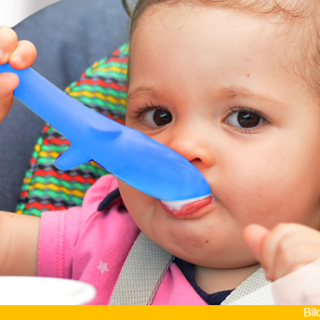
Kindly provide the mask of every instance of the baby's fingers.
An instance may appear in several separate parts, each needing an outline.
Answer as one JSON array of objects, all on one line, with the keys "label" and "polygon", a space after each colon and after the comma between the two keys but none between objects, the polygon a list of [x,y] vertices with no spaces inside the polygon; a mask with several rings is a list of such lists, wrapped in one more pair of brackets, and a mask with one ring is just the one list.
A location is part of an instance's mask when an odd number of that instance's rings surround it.
[{"label": "baby's fingers", "polygon": [[269,230],[262,226],[254,224],[251,224],[246,227],[243,232],[243,236],[245,241],[258,261],[261,263],[262,255],[261,257],[263,243],[265,239],[269,232]]},{"label": "baby's fingers", "polygon": [[16,33],[11,29],[6,27],[0,27],[0,64],[4,64],[4,63],[8,62],[11,55],[13,53],[17,46],[17,41],[18,41]]},{"label": "baby's fingers", "polygon": [[283,237],[279,243],[276,254],[276,258],[273,265],[273,276],[274,280],[278,279],[295,271],[304,266],[312,263],[320,258],[320,236],[319,231],[309,228],[305,226],[297,226],[293,233],[288,234]]},{"label": "baby's fingers", "polygon": [[293,271],[297,269],[297,266],[306,265],[320,259],[320,235],[318,231],[302,225],[291,223],[287,223],[283,224],[280,224],[273,228],[265,239],[261,249],[261,257],[260,261],[266,272],[267,278],[272,281],[278,280]]},{"label": "baby's fingers", "polygon": [[31,66],[35,60],[37,55],[37,52],[35,46],[30,42],[26,40],[22,40],[18,42],[16,47],[9,59],[9,62],[12,67],[16,69],[23,69]]},{"label": "baby's fingers", "polygon": [[31,42],[24,40],[18,41],[17,35],[12,29],[5,27],[0,27],[0,65],[5,63],[10,62],[11,66],[17,69],[22,69],[31,66],[36,58],[37,54],[35,46]]},{"label": "baby's fingers", "polygon": [[9,111],[12,105],[13,101],[13,89],[16,88],[19,82],[19,79],[15,74],[11,73],[3,73],[5,74],[0,74],[0,122],[2,121]]},{"label": "baby's fingers", "polygon": [[276,262],[280,259],[284,260],[287,255],[289,248],[292,248],[292,243],[291,243],[294,238],[294,234],[299,231],[299,225],[293,224],[279,224],[269,232],[268,236],[266,237],[261,249],[261,258],[260,262],[265,269],[266,275],[269,280],[274,281],[284,275],[284,268],[288,268],[291,261],[290,259],[283,264],[279,264]]},{"label": "baby's fingers", "polygon": [[[5,27],[0,27],[0,65],[9,62],[13,68],[18,69],[23,69],[31,66],[36,58],[37,54],[35,47],[31,42],[23,40],[19,41],[16,33],[12,29]],[[0,76],[0,121],[4,118],[10,109],[12,105],[13,99],[13,91],[17,86],[19,82],[18,78],[15,74],[11,73],[2,73]]]}]

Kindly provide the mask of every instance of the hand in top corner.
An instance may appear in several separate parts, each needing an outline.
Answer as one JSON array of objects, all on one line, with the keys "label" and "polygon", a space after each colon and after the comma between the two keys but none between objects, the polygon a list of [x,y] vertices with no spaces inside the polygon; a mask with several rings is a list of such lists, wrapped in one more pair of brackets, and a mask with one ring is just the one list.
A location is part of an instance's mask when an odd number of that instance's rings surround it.
[{"label": "hand in top corner", "polygon": [[[31,66],[36,59],[37,53],[35,46],[30,42],[26,40],[22,40],[18,41],[17,34],[11,29],[7,27],[0,27],[0,64],[4,64],[9,62],[12,67],[19,70],[26,68]],[[0,75],[0,120],[1,122],[10,109],[12,105],[13,101],[13,91],[19,83],[19,78],[15,74],[11,73],[4,73]]]}]

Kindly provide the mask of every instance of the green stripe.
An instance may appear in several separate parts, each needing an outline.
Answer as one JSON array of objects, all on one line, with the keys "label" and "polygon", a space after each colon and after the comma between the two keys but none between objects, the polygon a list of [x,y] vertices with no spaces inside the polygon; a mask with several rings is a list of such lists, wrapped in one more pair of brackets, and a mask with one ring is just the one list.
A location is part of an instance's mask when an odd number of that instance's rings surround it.
[{"label": "green stripe", "polygon": [[[47,145],[42,145],[41,147],[41,151],[48,152],[58,152],[60,153],[65,151],[69,146],[67,145],[56,145],[52,143],[51,143]],[[49,140],[50,142],[50,139]]]},{"label": "green stripe", "polygon": [[100,107],[106,107],[110,109],[111,110],[119,110],[124,113],[126,111],[126,107],[123,105],[119,103],[120,104],[112,104],[111,102],[97,98],[93,97],[94,98],[89,98],[84,96],[81,96],[77,97],[77,100],[85,104],[90,105],[96,105]]},{"label": "green stripe", "polygon": [[99,92],[100,93],[104,95],[107,95],[121,98],[126,99],[127,97],[127,93],[126,91],[122,91],[116,90],[112,88],[108,87],[94,86],[86,84],[82,84],[76,87],[71,91],[74,92],[87,91],[93,93]]},{"label": "green stripe", "polygon": [[50,176],[44,176],[46,177],[40,176],[35,176],[33,180],[32,181],[32,185],[36,184],[37,183],[41,183],[42,185],[53,184],[57,186],[57,187],[61,187],[62,186],[70,190],[70,191],[75,190],[83,191],[88,189],[91,185],[89,182],[81,183],[74,180],[68,181],[60,179],[62,178],[57,178]]},{"label": "green stripe", "polygon": [[[108,68],[115,67],[123,70],[118,70],[121,72],[126,72],[127,70],[127,64],[128,63],[124,62],[111,61],[113,60],[107,62],[103,62],[97,66],[94,70],[94,71],[99,69],[100,68]],[[107,75],[110,71],[104,71]]]},{"label": "green stripe", "polygon": [[33,189],[30,191],[29,198],[30,199],[32,199],[32,197],[42,197],[44,196],[49,197],[56,201],[60,201],[55,199],[59,198],[62,199],[65,201],[71,202],[71,201],[75,203],[75,205],[81,205],[83,201],[83,198],[72,194],[67,194],[63,192],[59,192],[61,193],[51,190],[48,189],[46,190]]},{"label": "green stripe", "polygon": [[[100,173],[106,174],[107,172],[106,170],[100,167],[92,165],[92,164],[88,162],[88,163],[78,166],[77,169],[74,169],[76,172],[77,170],[82,171],[86,171],[96,173],[102,174]],[[46,166],[52,166],[54,163],[55,158],[49,156],[47,157],[41,157],[38,159],[38,163],[43,165]],[[68,171],[65,172],[68,173]],[[71,169],[70,171],[72,171]],[[87,172],[83,172],[85,173]]]},{"label": "green stripe", "polygon": [[51,157],[40,157],[37,161],[37,163],[44,165],[48,164],[53,165],[54,163],[54,161],[55,159]]},{"label": "green stripe", "polygon": [[[112,71],[108,71],[108,77],[110,77],[117,80],[117,81],[121,80],[125,82],[127,81],[127,74],[123,73],[116,72]],[[97,77],[101,77],[105,78],[106,72],[104,71],[95,70],[92,72],[90,71],[86,74],[90,77],[96,76]]]},{"label": "green stripe", "polygon": [[[30,208],[32,209],[24,210],[23,213],[25,215],[30,215],[34,216],[41,217],[42,211],[39,210],[34,208]],[[17,206],[17,210],[19,210],[18,208]]]}]

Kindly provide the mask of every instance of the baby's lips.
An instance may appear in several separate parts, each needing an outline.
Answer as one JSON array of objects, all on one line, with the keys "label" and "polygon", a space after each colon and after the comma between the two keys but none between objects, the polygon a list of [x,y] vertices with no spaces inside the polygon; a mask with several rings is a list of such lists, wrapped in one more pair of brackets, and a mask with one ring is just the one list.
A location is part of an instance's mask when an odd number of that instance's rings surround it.
[{"label": "baby's lips", "polygon": [[198,211],[206,206],[212,202],[217,199],[212,195],[209,195],[204,197],[190,200],[178,201],[161,201],[161,203],[165,211],[172,216],[176,217],[177,218],[192,218]]}]

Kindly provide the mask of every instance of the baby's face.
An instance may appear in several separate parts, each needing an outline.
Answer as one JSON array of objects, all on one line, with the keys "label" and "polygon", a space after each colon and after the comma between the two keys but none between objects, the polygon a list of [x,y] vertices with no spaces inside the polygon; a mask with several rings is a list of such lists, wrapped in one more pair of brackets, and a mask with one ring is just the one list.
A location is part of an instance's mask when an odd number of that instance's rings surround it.
[{"label": "baby's face", "polygon": [[[136,190],[120,181],[120,190],[128,210],[141,230],[157,243],[179,257],[199,265],[215,268],[239,267],[256,262],[242,239],[242,229],[251,222],[271,227],[280,222],[297,222],[320,228],[319,192],[320,188],[320,106],[304,86],[301,79],[291,71],[298,62],[293,60],[297,55],[291,53],[299,47],[295,33],[284,34],[285,25],[274,24],[265,18],[208,7],[177,5],[172,6],[157,5],[150,9],[141,17],[132,39],[131,50],[130,82],[128,98],[127,125],[140,131],[180,153],[196,166],[206,176],[216,200],[196,214],[183,219],[174,217],[166,213],[159,201]],[[148,161],[148,154],[142,161]]]}]

